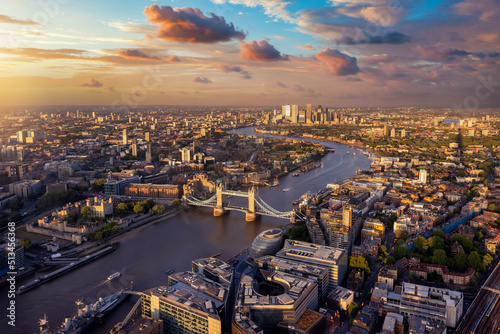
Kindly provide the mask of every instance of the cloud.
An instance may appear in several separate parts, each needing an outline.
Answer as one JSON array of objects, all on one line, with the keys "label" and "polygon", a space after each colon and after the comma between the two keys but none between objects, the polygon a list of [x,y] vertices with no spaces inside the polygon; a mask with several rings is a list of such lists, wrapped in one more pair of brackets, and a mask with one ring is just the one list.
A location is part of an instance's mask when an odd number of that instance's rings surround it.
[{"label": "cloud", "polygon": [[285,84],[279,81],[278,82],[277,80],[276,85],[283,88],[287,88],[288,86]]},{"label": "cloud", "polygon": [[178,56],[172,55],[170,56],[168,56],[167,59],[169,62],[180,62],[181,60]]},{"label": "cloud", "polygon": [[301,46],[297,45],[296,47],[300,49],[313,50],[316,48],[310,45],[311,44],[307,44],[303,46]]},{"label": "cloud", "polygon": [[83,87],[91,87],[98,88],[103,86],[104,85],[100,82],[94,79],[91,79],[90,83],[84,83],[80,85]]},{"label": "cloud", "polygon": [[176,41],[194,43],[212,43],[229,41],[233,39],[244,40],[245,34],[241,31],[236,30],[232,23],[227,23],[224,17],[210,13],[208,17],[203,14],[199,9],[186,7],[182,8],[173,8],[169,6],[159,6],[155,4],[145,8],[144,12],[149,22],[160,25],[155,36],[167,41]]},{"label": "cloud", "polygon": [[127,49],[125,50],[119,50],[118,49],[117,54],[125,58],[132,59],[136,59],[155,60],[159,60],[161,59],[155,56],[150,56],[141,51],[137,49]]},{"label": "cloud", "polygon": [[262,6],[266,15],[277,18],[289,23],[295,23],[296,19],[292,15],[287,9],[289,2],[281,0],[211,0],[216,4],[223,4],[227,3],[244,5],[248,7],[252,7]]},{"label": "cloud", "polygon": [[369,22],[382,26],[386,27],[394,25],[406,17],[406,11],[401,7],[378,6],[376,7],[365,7],[360,10],[360,15]]},{"label": "cloud", "polygon": [[315,54],[315,58],[325,65],[328,69],[330,73],[335,76],[339,76],[352,75],[357,74],[360,70],[357,64],[357,58],[349,56],[335,49],[326,48]]},{"label": "cloud", "polygon": [[30,20],[22,20],[13,18],[9,16],[0,14],[0,23],[17,24],[21,25],[36,26],[40,26],[42,25],[38,23]]},{"label": "cloud", "polygon": [[297,92],[304,92],[305,90],[305,88],[298,84],[295,84],[292,89]]},{"label": "cloud", "polygon": [[209,84],[213,83],[209,78],[197,76],[197,77],[192,81],[196,83]]},{"label": "cloud", "polygon": [[451,60],[457,57],[462,57],[471,55],[471,53],[465,50],[453,48],[448,47],[442,44],[439,44],[435,46],[426,46],[428,47],[417,46],[417,51],[422,55],[425,60]]},{"label": "cloud", "polygon": [[123,32],[140,33],[154,33],[155,29],[156,28],[149,25],[138,24],[131,22],[124,23],[122,22],[110,22],[109,21],[108,26],[115,28]]},{"label": "cloud", "polygon": [[250,73],[242,68],[238,66],[230,66],[223,64],[222,64],[218,66],[220,70],[225,73],[234,72],[240,73],[244,79],[251,79],[252,77]]},{"label": "cloud", "polygon": [[379,36],[370,35],[365,32],[363,37],[356,39],[350,36],[344,36],[341,38],[336,40],[336,44],[356,45],[354,44],[403,44],[409,42],[410,40],[409,36],[395,31],[391,31]]},{"label": "cloud", "polygon": [[257,41],[244,42],[240,43],[240,58],[247,60],[270,61],[288,60],[288,55],[281,54],[274,46],[270,44],[265,40]]}]

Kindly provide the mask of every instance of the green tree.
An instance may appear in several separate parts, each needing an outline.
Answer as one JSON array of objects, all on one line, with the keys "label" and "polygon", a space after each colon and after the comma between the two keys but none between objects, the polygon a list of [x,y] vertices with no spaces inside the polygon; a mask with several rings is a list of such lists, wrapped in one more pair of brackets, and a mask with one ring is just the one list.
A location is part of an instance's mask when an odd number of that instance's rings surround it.
[{"label": "green tree", "polygon": [[383,256],[384,258],[388,256],[388,252],[386,247],[383,245],[381,245],[379,249],[379,254]]},{"label": "green tree", "polygon": [[427,242],[429,248],[429,252],[432,252],[437,249],[444,249],[445,242],[444,239],[438,236],[433,236],[428,239]]},{"label": "green tree", "polygon": [[364,270],[365,274],[365,278],[366,277],[370,274],[370,269],[368,264],[367,259],[361,256],[355,257],[351,256],[349,259],[349,265],[350,269],[359,269]]},{"label": "green tree", "polygon": [[85,217],[89,217],[92,213],[91,209],[89,208],[91,207],[85,206],[83,207],[82,207],[81,211],[81,215]]},{"label": "green tree", "polygon": [[408,250],[406,247],[402,246],[396,246],[394,250],[394,255],[397,260],[401,259],[401,258],[409,256],[408,255]]},{"label": "green tree", "polygon": [[15,199],[10,200],[9,205],[12,211],[20,211],[24,205],[23,201],[18,198],[13,198]]},{"label": "green tree", "polygon": [[122,202],[117,205],[117,210],[123,213],[127,211],[128,211],[128,205],[125,203]]},{"label": "green tree", "polygon": [[161,214],[165,212],[165,207],[162,205],[154,205],[152,209],[154,214]]},{"label": "green tree", "polygon": [[438,250],[434,250],[433,255],[431,258],[432,263],[442,265],[446,265],[447,263],[447,256],[445,251],[441,249],[436,249]]},{"label": "green tree", "polygon": [[420,236],[418,236],[415,240],[415,248],[417,252],[418,253],[422,255],[426,255],[429,247],[428,243],[426,239]]},{"label": "green tree", "polygon": [[408,239],[408,235],[405,232],[401,230],[397,230],[395,234],[396,238],[401,239],[406,241]]},{"label": "green tree", "polygon": [[492,263],[493,259],[491,255],[489,254],[485,254],[483,257],[483,264],[486,269],[491,263]]},{"label": "green tree", "polygon": [[473,268],[477,271],[482,271],[483,263],[481,259],[481,257],[476,251],[472,251],[469,255],[467,259],[467,264],[468,266]]},{"label": "green tree", "polygon": [[475,232],[475,235],[476,239],[481,240],[484,236],[481,230],[479,230]]},{"label": "green tree", "polygon": [[467,269],[467,262],[468,258],[466,254],[464,252],[460,251],[455,255],[454,260],[454,268],[458,271],[462,272],[466,270],[464,269]]},{"label": "green tree", "polygon": [[358,312],[359,307],[357,303],[353,301],[353,302],[350,303],[348,307],[348,314],[350,318],[354,318]]},{"label": "green tree", "polygon": [[28,199],[31,200],[33,200],[37,198],[37,196],[34,192],[30,192],[28,195]]},{"label": "green tree", "polygon": [[181,206],[182,203],[180,199],[176,199],[172,201],[172,206],[173,208],[177,208]]},{"label": "green tree", "polygon": [[95,181],[92,183],[92,190],[95,191],[99,192],[103,190],[104,186],[104,185],[106,182],[106,180],[104,179],[100,179]]},{"label": "green tree", "polygon": [[[437,236],[443,239],[443,240],[445,239],[445,235],[443,231],[439,229],[437,229],[433,231],[433,236]],[[437,223],[437,220],[436,221]]]},{"label": "green tree", "polygon": [[145,212],[144,205],[139,202],[134,205],[133,211],[137,214],[141,214]]},{"label": "green tree", "polygon": [[146,211],[149,211],[155,204],[153,200],[152,199],[148,199],[146,200],[141,202],[141,203],[144,207],[145,212]]},{"label": "green tree", "polygon": [[386,260],[386,263],[390,265],[391,265],[395,264],[396,261],[394,257],[392,256],[388,256]]},{"label": "green tree", "polygon": [[19,245],[23,247],[25,248],[23,249],[28,249],[31,245],[32,244],[30,240],[28,239],[22,239],[20,240],[19,241]]}]

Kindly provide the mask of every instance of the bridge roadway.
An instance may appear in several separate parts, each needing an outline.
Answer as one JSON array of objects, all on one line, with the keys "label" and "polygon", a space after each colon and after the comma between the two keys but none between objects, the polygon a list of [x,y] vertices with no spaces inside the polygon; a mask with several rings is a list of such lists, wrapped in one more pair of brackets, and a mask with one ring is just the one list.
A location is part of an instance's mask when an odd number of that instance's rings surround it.
[{"label": "bridge roadway", "polygon": [[484,333],[500,333],[500,281],[500,262],[499,262],[479,291],[470,307],[469,307],[456,332],[460,334],[470,334],[475,333],[479,334]]}]

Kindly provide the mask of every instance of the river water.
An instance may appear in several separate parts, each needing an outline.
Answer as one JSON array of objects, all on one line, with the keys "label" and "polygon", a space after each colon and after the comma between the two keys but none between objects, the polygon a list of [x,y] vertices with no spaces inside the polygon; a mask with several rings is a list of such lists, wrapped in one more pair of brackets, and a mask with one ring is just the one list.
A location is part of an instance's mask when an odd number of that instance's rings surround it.
[{"label": "river water", "polygon": [[[95,261],[23,294],[16,296],[16,327],[7,325],[6,310],[8,298],[6,286],[0,289],[1,312],[0,323],[0,333],[38,333],[38,320],[46,314],[51,328],[59,326],[65,316],[70,316],[76,313],[75,299],[92,302],[99,296],[105,296],[133,282],[133,290],[140,291],[160,285],[167,285],[166,270],[173,269],[177,271],[190,270],[192,260],[221,252],[220,258],[224,260],[229,258],[248,247],[256,235],[266,229],[287,225],[287,220],[269,217],[264,217],[254,222],[246,222],[244,213],[234,211],[221,217],[213,217],[210,208],[189,208],[185,212],[165,221],[152,225],[121,242],[115,251]],[[263,187],[259,189],[260,197],[271,206],[281,211],[291,210],[293,201],[308,191],[315,192],[325,187],[327,183],[343,180],[355,174],[356,168],[369,169],[370,161],[365,155],[345,145],[311,139],[306,140],[313,142],[318,142],[335,148],[335,153],[330,153],[322,159],[323,167],[315,169],[298,177],[286,176],[281,179],[278,187]],[[91,333],[108,333],[111,328],[125,317],[136,300],[135,296],[128,299],[107,316],[105,324],[92,329]],[[237,134],[254,135],[261,137],[276,137],[278,136],[256,134],[253,127],[234,130]],[[122,271],[123,277],[111,283],[107,283],[105,278],[116,271]],[[232,204],[244,204],[244,199],[229,199]],[[34,278],[31,277],[17,282],[18,287]],[[288,188],[288,192],[283,192],[283,188]]]}]

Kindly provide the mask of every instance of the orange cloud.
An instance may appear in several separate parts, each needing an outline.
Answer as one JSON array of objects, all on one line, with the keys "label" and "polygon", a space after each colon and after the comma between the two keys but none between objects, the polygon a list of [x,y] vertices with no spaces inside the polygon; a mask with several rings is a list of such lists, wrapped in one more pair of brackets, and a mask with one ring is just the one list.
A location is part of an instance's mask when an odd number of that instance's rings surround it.
[{"label": "orange cloud", "polygon": [[207,18],[199,9],[186,7],[182,8],[173,8],[169,6],[159,6],[155,4],[145,8],[144,13],[151,23],[159,25],[159,29],[155,36],[167,41],[176,41],[194,43],[212,43],[228,41],[234,39],[243,40],[246,35],[241,31],[236,30],[232,23],[227,23],[224,17],[216,15],[212,13]]},{"label": "orange cloud", "polygon": [[307,44],[303,46],[301,46],[297,45],[297,48],[302,49],[310,50],[314,50],[316,48],[312,46],[313,45]]},{"label": "orange cloud", "polygon": [[353,75],[358,73],[360,70],[357,64],[357,58],[349,56],[335,49],[326,48],[322,50],[315,54],[315,58],[325,65],[328,69],[331,74],[337,76]]},{"label": "orange cloud", "polygon": [[248,60],[267,61],[271,61],[288,60],[288,55],[283,54],[265,40],[259,41],[251,41],[246,43],[244,42],[240,43],[240,58]]},{"label": "orange cloud", "polygon": [[118,49],[117,54],[125,58],[132,59],[156,60],[160,60],[161,59],[155,56],[150,56],[143,52],[137,49],[127,49],[125,50],[119,50]]}]

